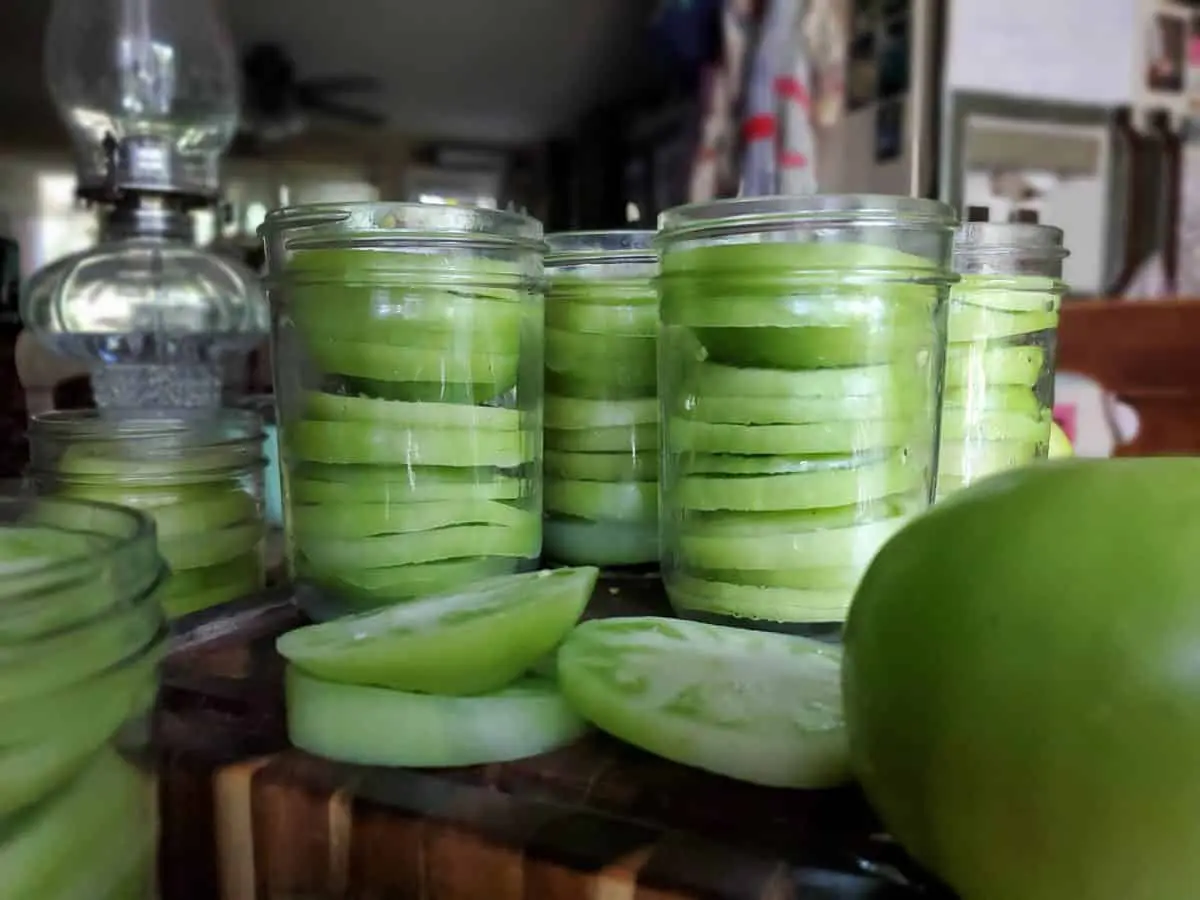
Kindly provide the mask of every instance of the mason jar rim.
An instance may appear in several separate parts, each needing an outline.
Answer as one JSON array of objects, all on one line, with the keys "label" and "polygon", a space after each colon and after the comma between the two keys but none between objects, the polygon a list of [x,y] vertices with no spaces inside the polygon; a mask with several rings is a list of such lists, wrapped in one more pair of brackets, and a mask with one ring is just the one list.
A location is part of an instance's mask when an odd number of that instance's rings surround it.
[{"label": "mason jar rim", "polygon": [[208,428],[216,430],[229,429],[230,433],[212,444],[238,443],[263,439],[263,417],[256,410],[225,408],[214,410],[167,410],[151,412],[140,410],[120,411],[116,416],[97,409],[49,411],[31,416],[30,430],[43,436],[62,439],[80,438],[94,440],[137,438],[153,438],[183,434]]},{"label": "mason jar rim", "polygon": [[544,251],[543,226],[536,218],[519,213],[476,206],[383,201],[363,201],[347,203],[315,203],[284,207],[270,211],[257,230],[258,236],[268,241],[282,237],[286,243],[301,242],[308,248],[343,246],[352,243],[357,246],[376,247],[425,241],[515,247]]},{"label": "mason jar rim", "polygon": [[630,262],[657,262],[657,254],[655,243],[657,232],[650,229],[613,229],[554,232],[547,235],[545,239],[547,249],[545,261],[547,265],[570,264],[611,261]]},{"label": "mason jar rim", "polygon": [[659,245],[680,235],[697,236],[707,234],[716,235],[762,228],[775,230],[790,225],[834,224],[841,223],[859,225],[904,225],[950,228],[958,223],[958,215],[951,206],[936,200],[879,194],[815,194],[811,195],[782,195],[720,199],[681,205],[660,213],[658,239]]},{"label": "mason jar rim", "polygon": [[1064,235],[1062,229],[1051,225],[1030,223],[1007,223],[971,222],[962,224],[955,232],[953,250],[955,254],[964,253],[974,256],[981,254],[1004,254],[1019,253],[1027,257],[1035,257],[1047,260],[1062,260],[1071,254],[1063,245]]}]

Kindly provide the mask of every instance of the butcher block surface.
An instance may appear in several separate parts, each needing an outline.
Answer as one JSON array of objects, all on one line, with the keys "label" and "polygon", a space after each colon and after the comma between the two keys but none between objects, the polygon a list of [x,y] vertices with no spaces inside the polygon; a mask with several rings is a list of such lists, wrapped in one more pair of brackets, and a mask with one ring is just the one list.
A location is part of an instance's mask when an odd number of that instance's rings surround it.
[{"label": "butcher block surface", "polygon": [[[436,771],[371,768],[330,763],[287,746],[281,685],[282,662],[273,649],[275,636],[305,621],[285,588],[180,622],[166,667],[159,725],[163,827],[162,892],[166,900],[315,900],[321,898],[424,900],[640,900],[947,897],[924,879],[879,829],[857,790],[789,791],[751,786],[661,760],[598,733],[560,751],[515,763]],[[667,614],[657,577],[632,576],[601,581],[588,615]]]}]

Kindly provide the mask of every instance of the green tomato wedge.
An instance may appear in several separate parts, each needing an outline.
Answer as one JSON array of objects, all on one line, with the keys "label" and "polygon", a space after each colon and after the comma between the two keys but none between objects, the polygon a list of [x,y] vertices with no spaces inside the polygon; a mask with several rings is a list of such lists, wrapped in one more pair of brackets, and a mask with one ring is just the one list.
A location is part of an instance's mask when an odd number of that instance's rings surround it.
[{"label": "green tomato wedge", "polygon": [[676,762],[761,785],[791,788],[817,788],[838,785],[849,779],[848,751],[842,715],[839,649],[802,638],[655,617],[597,619],[578,626],[559,649],[557,670],[561,689],[575,709],[596,726],[633,745]]},{"label": "green tomato wedge", "polygon": [[590,520],[641,522],[654,519],[657,515],[658,503],[658,488],[655,482],[634,482],[614,483],[556,480],[545,483],[545,510]]},{"label": "green tomato wedge", "polygon": [[523,495],[523,480],[517,477],[501,474],[493,467],[460,468],[421,466],[390,466],[301,464],[289,476],[288,492],[293,504],[311,503],[353,504],[358,503],[413,503],[466,500],[516,500]]},{"label": "green tomato wedge", "polygon": [[497,690],[515,679],[558,644],[580,617],[594,589],[598,570],[588,566],[500,576],[451,592],[408,601],[384,609],[297,629],[278,638],[277,650],[295,666],[317,678],[337,682],[439,694],[468,695]]},{"label": "green tomato wedge", "polygon": [[406,428],[359,421],[300,421],[284,428],[284,451],[299,460],[329,464],[366,464],[471,467],[491,466],[513,467],[533,460],[533,449],[521,431],[484,431],[472,429]]},{"label": "green tomato wedge", "polygon": [[676,452],[694,452],[765,455],[855,454],[905,446],[919,439],[929,429],[922,420],[898,419],[822,422],[776,425],[749,425],[703,422],[676,417],[670,420],[671,437],[670,444]]},{"label": "green tomato wedge", "polygon": [[299,575],[327,586],[358,608],[369,609],[414,598],[439,593],[496,576],[513,573],[519,561],[509,558],[472,558],[388,568],[353,570],[324,570],[313,566],[303,555],[297,562]]},{"label": "green tomato wedge", "polygon": [[516,384],[519,358],[515,351],[511,353],[461,352],[450,353],[440,349],[401,347],[379,344],[314,338],[306,341],[306,348],[317,366],[325,373],[391,382],[448,383],[480,386],[486,396],[495,396]]},{"label": "green tomato wedge", "polygon": [[1019,385],[1033,387],[1040,378],[1045,361],[1045,351],[1040,347],[1033,345],[992,346],[987,341],[948,346],[946,361],[945,382],[947,389],[982,384],[991,387],[1002,385]]},{"label": "green tomato wedge", "polygon": [[300,505],[293,507],[291,522],[297,540],[304,541],[325,538],[358,538],[426,531],[458,525],[479,524],[520,528],[527,522],[529,513],[516,507],[490,500],[463,500],[432,503],[371,503]]},{"label": "green tomato wedge", "polygon": [[656,423],[642,425],[570,430],[547,428],[544,436],[545,448],[570,452],[617,452],[632,453],[645,452],[656,453],[659,446],[659,427]]},{"label": "green tomato wedge", "polygon": [[657,516],[650,517],[646,522],[607,522],[560,518],[550,515],[544,524],[544,555],[557,562],[571,565],[588,564],[604,566],[627,566],[657,563],[659,559]]},{"label": "green tomato wedge", "polygon": [[653,397],[628,400],[593,400],[547,396],[545,400],[544,423],[547,428],[566,429],[589,429],[639,425],[659,422],[658,398]]},{"label": "green tomato wedge", "polygon": [[551,680],[531,676],[481,696],[440,696],[368,686],[326,682],[312,677],[290,666],[286,682],[289,737],[294,745],[312,754],[350,764],[421,768],[455,767],[511,761],[545,753],[571,743],[587,730],[586,722],[572,710]]},{"label": "green tomato wedge", "polygon": [[544,456],[544,471],[547,482],[557,479],[605,482],[624,482],[631,481],[648,482],[658,480],[658,455],[652,452],[576,453],[553,450],[546,450]]},{"label": "green tomato wedge", "polygon": [[493,431],[515,431],[521,428],[521,412],[515,409],[460,404],[411,402],[348,396],[319,392],[307,392],[304,398],[305,418],[326,421],[366,421],[407,428],[460,428]]},{"label": "green tomato wedge", "polygon": [[665,579],[665,588],[673,607],[685,614],[703,614],[740,619],[799,625],[811,625],[845,621],[855,587],[821,588],[764,587],[702,580],[688,576],[675,575]]}]

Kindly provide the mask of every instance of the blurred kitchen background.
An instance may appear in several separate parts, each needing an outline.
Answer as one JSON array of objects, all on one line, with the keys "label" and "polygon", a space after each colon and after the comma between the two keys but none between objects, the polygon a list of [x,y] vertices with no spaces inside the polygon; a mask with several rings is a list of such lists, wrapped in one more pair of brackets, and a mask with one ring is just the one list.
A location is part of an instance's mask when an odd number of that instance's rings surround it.
[{"label": "blurred kitchen background", "polygon": [[[1073,297],[1200,297],[1200,3],[1145,0],[411,0],[218,0],[241,63],[241,126],[221,169],[220,199],[191,211],[198,245],[258,267],[262,261],[255,230],[270,207],[326,200],[408,199],[493,205],[528,210],[552,230],[652,225],[661,210],[683,202],[740,193],[873,192],[936,196],[994,221],[1030,218],[1065,228],[1070,253],[1065,272]],[[51,0],[3,0],[0,17],[0,234],[17,240],[0,280],[6,327],[14,330],[19,279],[97,241],[97,211],[78,200],[71,141],[48,92],[42,40]],[[1117,413],[1103,406],[1110,450],[1123,439]]]}]

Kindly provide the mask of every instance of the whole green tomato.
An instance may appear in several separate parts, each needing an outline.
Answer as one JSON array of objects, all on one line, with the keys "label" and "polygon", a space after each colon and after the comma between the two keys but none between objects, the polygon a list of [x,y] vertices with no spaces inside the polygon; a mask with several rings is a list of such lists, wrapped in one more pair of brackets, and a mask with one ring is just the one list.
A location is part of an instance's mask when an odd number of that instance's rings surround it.
[{"label": "whole green tomato", "polygon": [[1060,460],[995,476],[954,494],[895,535],[876,556],[857,590],[846,631],[843,685],[852,761],[861,783],[889,831],[966,900],[1187,900],[1200,896],[1200,458]]}]

